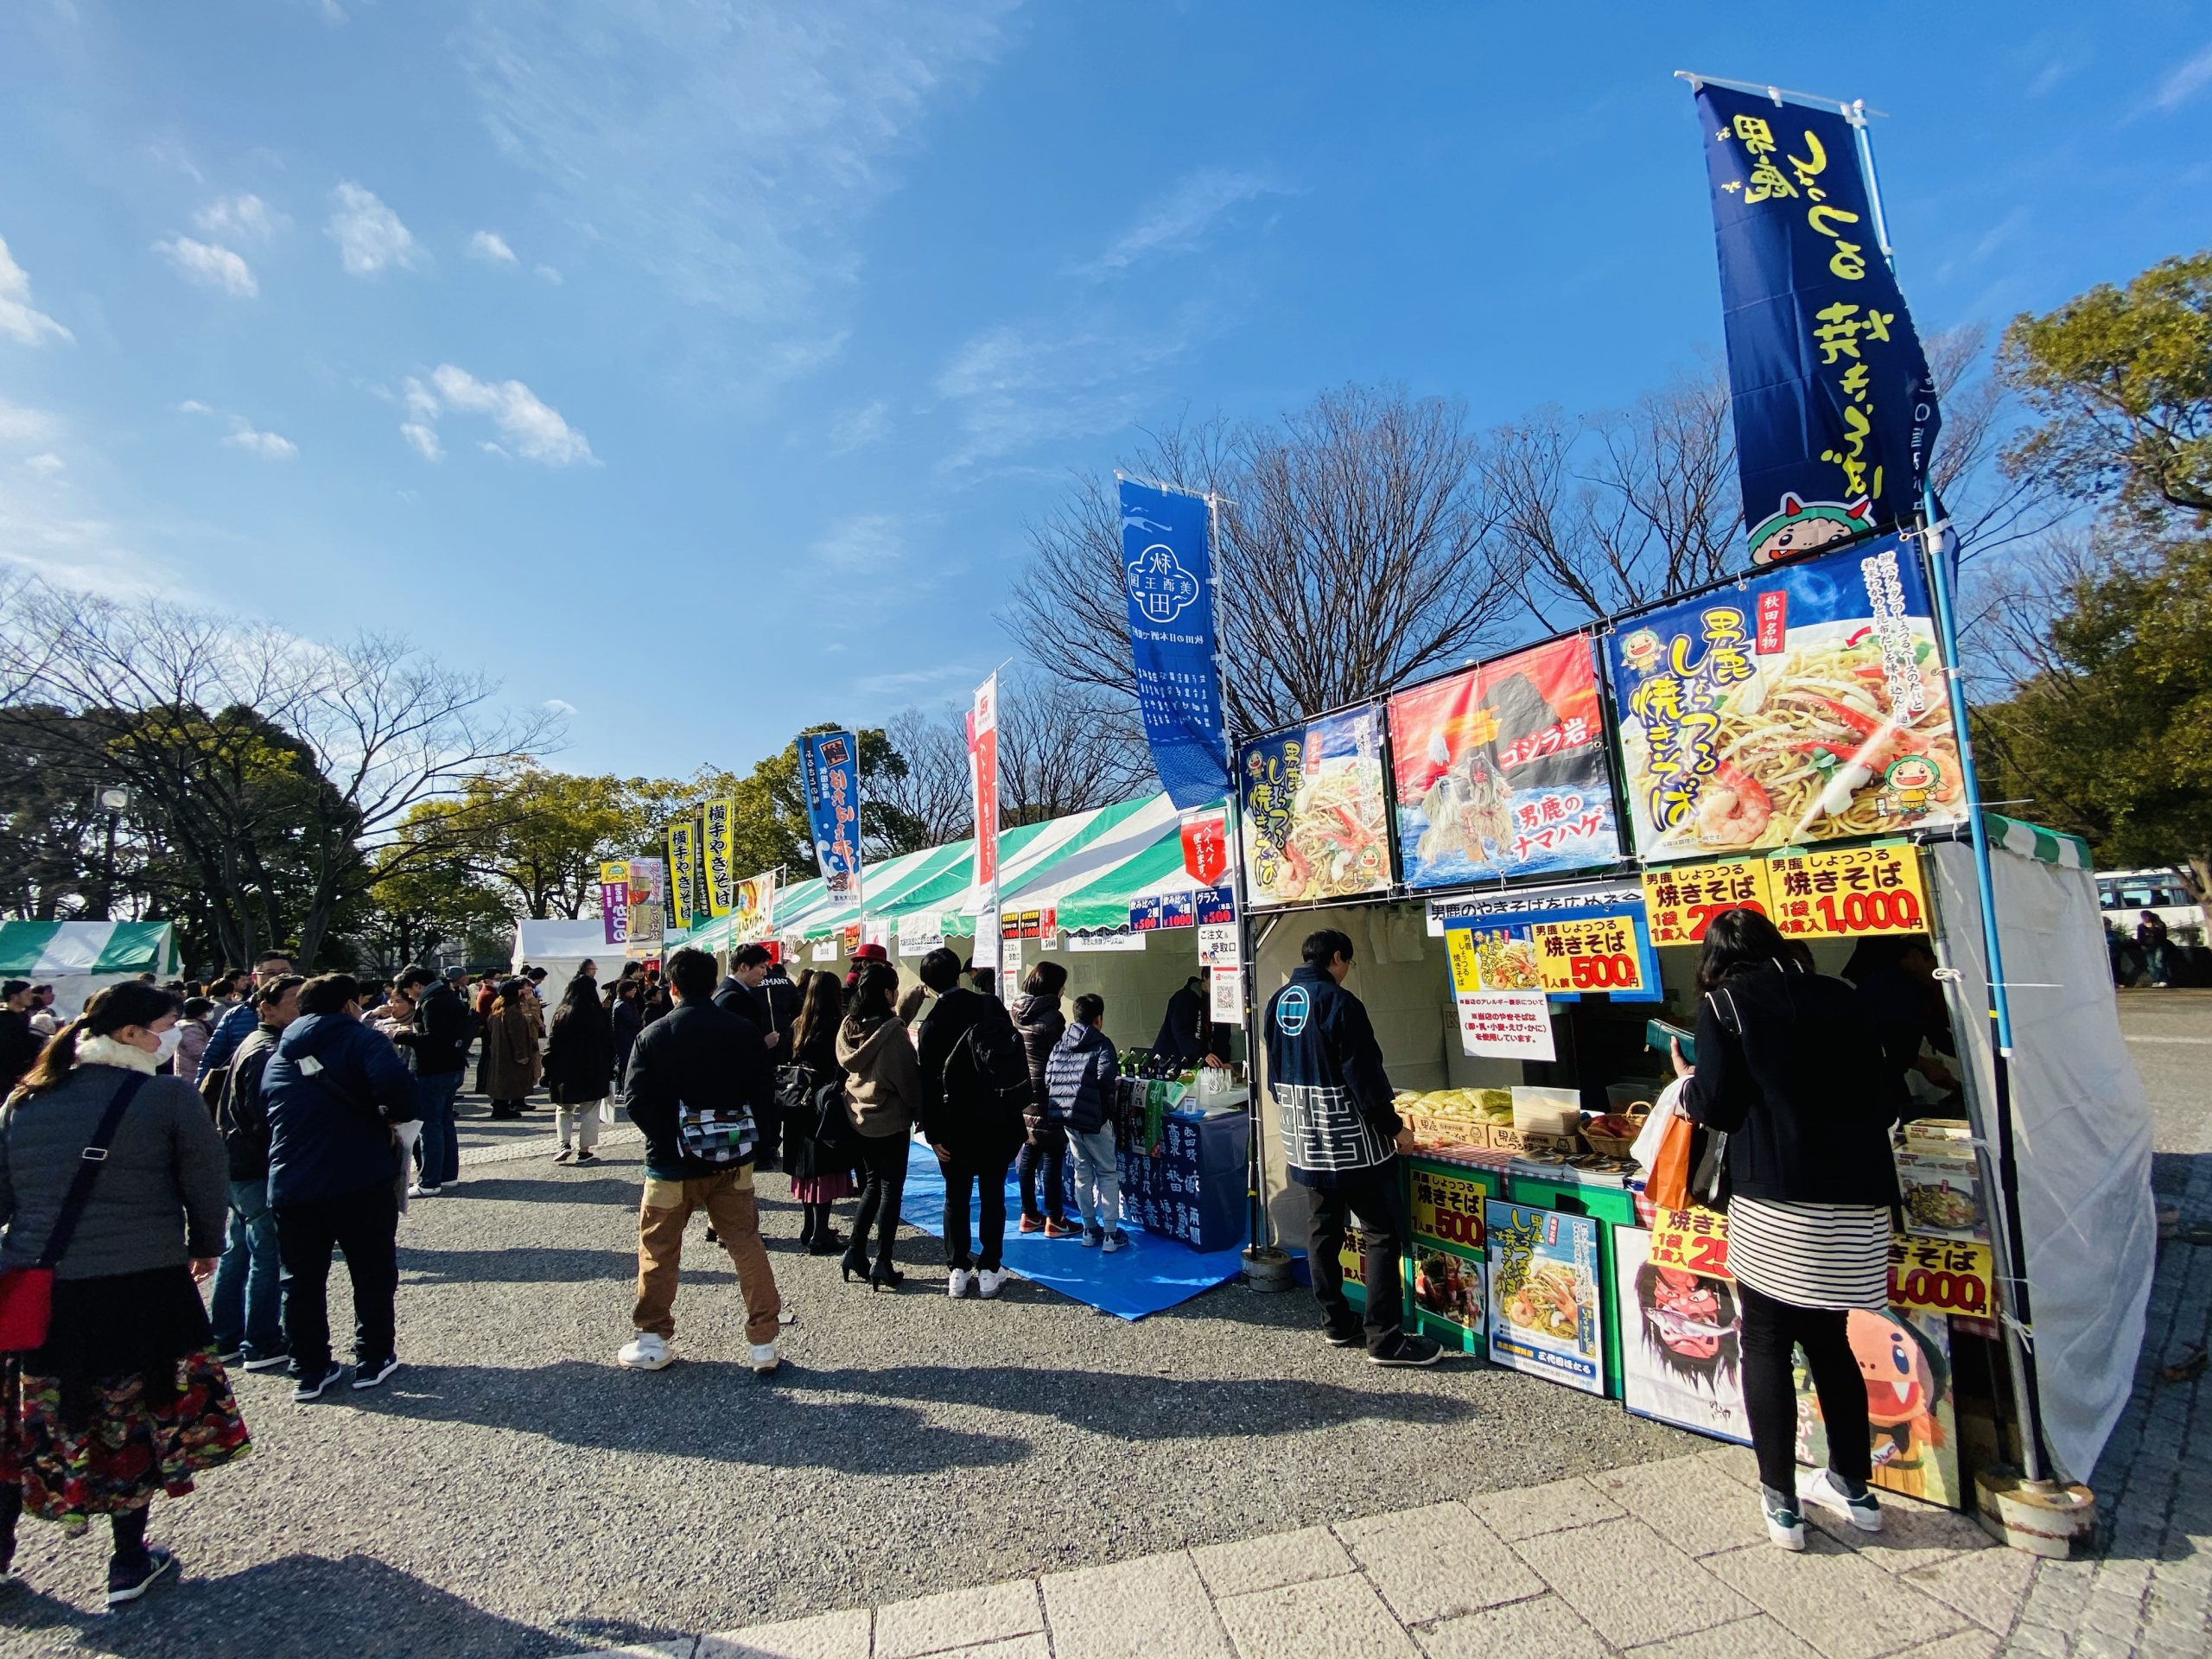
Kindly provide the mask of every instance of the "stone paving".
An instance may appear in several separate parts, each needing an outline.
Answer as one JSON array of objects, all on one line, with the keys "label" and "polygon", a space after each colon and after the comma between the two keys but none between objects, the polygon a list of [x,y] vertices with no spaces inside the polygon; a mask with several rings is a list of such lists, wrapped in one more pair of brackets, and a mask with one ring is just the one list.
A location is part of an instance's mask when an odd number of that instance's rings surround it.
[{"label": "stone paving", "polygon": [[689,1659],[1287,1659],[1363,1654],[1382,1659],[1500,1659],[1537,1651],[1554,1659],[1625,1653],[1668,1659],[1709,1654],[1858,1659],[1905,1653],[1974,1659],[2004,1651],[2031,1591],[2036,1563],[1996,1545],[1967,1516],[1891,1498],[1885,1533],[1871,1538],[1816,1513],[1807,1554],[1786,1556],[1765,1541],[1749,1452],[1721,1447],[1694,1456],[1238,1542],[1178,1551],[1116,1563],[628,1650]]},{"label": "stone paving", "polygon": [[2212,1340],[2212,1118],[2191,1076],[2194,1110],[2160,1123],[2159,1200],[2179,1208],[2181,1233],[2162,1247],[2136,1388],[2097,1472],[2100,1553],[2082,1560],[2047,1562],[1996,1545],[1969,1516],[1885,1495],[1886,1530],[1870,1537],[1815,1510],[1804,1555],[1779,1552],[1765,1541],[1750,1452],[1729,1446],[1516,1491],[898,1602],[620,1651],[692,1659],[1497,1659],[1532,1652],[1559,1659],[1624,1653],[1664,1659],[1741,1655],[1854,1659],[1902,1654],[1959,1659],[2010,1655],[2197,1659],[2212,1651],[2212,1385],[2187,1363]]}]

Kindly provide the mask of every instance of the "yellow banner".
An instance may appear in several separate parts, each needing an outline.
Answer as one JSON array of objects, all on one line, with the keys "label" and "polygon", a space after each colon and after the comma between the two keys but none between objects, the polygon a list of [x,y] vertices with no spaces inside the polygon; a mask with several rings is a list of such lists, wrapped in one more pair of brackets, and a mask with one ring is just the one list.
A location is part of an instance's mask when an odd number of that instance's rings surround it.
[{"label": "yellow banner", "polygon": [[1539,977],[1547,992],[1640,992],[1647,988],[1631,920],[1624,915],[1535,923],[1529,927]]},{"label": "yellow banner", "polygon": [[1670,867],[1644,873],[1644,902],[1655,947],[1700,942],[1713,915],[1728,909],[1748,906],[1772,917],[1774,909],[1764,860],[1745,859]]},{"label": "yellow banner", "polygon": [[1480,1258],[1484,1247],[1483,1209],[1484,1198],[1499,1196],[1500,1185],[1496,1179],[1486,1174],[1449,1172],[1425,1164],[1410,1166],[1411,1233],[1416,1244],[1436,1243],[1449,1246]]},{"label": "yellow banner", "polygon": [[1890,1249],[1890,1298],[1893,1306],[1934,1313],[1989,1319],[1996,1304],[1993,1248],[1977,1241],[1954,1241],[1893,1232]]},{"label": "yellow banner", "polygon": [[1929,928],[1928,906],[1916,847],[1897,842],[1852,848],[1792,850],[1772,855],[1768,861],[1769,886],[1774,903],[1770,913],[1783,934],[1802,937],[1859,937],[1869,934],[1922,932]]},{"label": "yellow banner", "polygon": [[695,859],[694,825],[688,820],[669,825],[667,831],[669,899],[673,925],[677,929],[688,929],[691,923]]},{"label": "yellow banner", "polygon": [[702,898],[709,917],[721,918],[733,909],[734,868],[734,800],[726,798],[708,800],[702,804],[701,857],[703,881]]}]

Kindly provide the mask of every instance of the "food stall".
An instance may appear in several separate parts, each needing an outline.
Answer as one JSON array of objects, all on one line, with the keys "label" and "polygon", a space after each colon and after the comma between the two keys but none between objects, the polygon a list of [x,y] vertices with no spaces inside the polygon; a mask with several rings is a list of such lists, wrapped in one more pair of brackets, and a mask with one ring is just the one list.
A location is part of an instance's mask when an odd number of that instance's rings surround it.
[{"label": "food stall", "polygon": [[[2095,1061],[2045,1056],[2041,1100],[1999,1109],[1993,1079],[1965,793],[1927,585],[1913,545],[1888,537],[1751,575],[1243,745],[1239,763],[1260,1007],[1288,977],[1307,931],[1335,926],[1353,939],[1355,977],[1419,1150],[1403,1161],[1411,1238],[1403,1269],[1409,1319],[1451,1346],[1624,1402],[1630,1410],[1719,1438],[1743,1440],[1739,1342],[1723,1215],[1651,1210],[1627,1149],[1671,1071],[1666,1041],[1696,1027],[1695,965],[1710,918],[1739,904],[1761,908],[1820,972],[1838,976],[1869,938],[1925,935],[1952,975],[1927,993],[1947,1002],[1962,1082],[1896,1137],[1906,1223],[1892,1243],[1891,1308],[1853,1318],[1852,1338],[1874,1374],[1901,1379],[1872,1404],[1878,1482],[1952,1505],[1971,1502],[1971,1469],[2012,1453],[2021,1414],[1999,1321],[2032,1289],[2046,1354],[2063,1335],[2089,1382],[2040,1369],[2046,1436],[2064,1467],[2085,1474],[2124,1397],[2149,1279],[2146,1120],[2096,961],[2094,894],[2004,889],[2053,939],[2081,934],[2082,962],[2044,974]],[[2007,1273],[1998,1124],[2012,1126],[2023,1217],[2037,1223],[2023,1274]],[[1302,1239],[1305,1211],[1269,1156],[1267,1212],[1274,1237]],[[2084,1208],[2104,1224],[2088,1253],[2121,1289],[2101,1306],[2075,1269]],[[2057,1085],[2087,1082],[2112,1131],[2093,1147],[2088,1111]],[[1807,1382],[1801,1455],[1826,1456]]]}]

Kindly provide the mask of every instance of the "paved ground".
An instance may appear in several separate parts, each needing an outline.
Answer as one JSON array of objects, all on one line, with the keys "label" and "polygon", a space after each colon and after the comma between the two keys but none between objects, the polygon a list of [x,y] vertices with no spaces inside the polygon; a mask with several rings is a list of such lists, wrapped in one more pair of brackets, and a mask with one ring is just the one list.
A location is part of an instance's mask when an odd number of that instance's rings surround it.
[{"label": "paved ground", "polygon": [[[620,1373],[638,1168],[626,1136],[601,1169],[575,1172],[516,1156],[544,1133],[542,1113],[523,1128],[468,1124],[469,1179],[403,1224],[402,1372],[386,1393],[294,1408],[274,1381],[240,1380],[257,1452],[156,1522],[188,1561],[188,1580],[123,1615],[92,1612],[105,1546],[27,1527],[20,1584],[0,1605],[0,1653],[529,1655],[637,1644],[698,1659],[757,1652],[826,1659],[1200,1654],[1719,1653],[2203,1655],[2212,1567],[2212,1395],[2201,1380],[2158,1380],[2212,1325],[2212,1247],[2177,1241],[2162,1257],[2140,1387],[2097,1478],[2111,1547],[2098,1560],[2040,1566],[1984,1542],[1956,1517],[1891,1503],[1892,1532],[1873,1541],[1826,1535],[1801,1560],[1759,1544],[1744,1454],[1627,1417],[1616,1406],[1471,1363],[1433,1373],[1379,1373],[1314,1341],[1305,1300],[1224,1289],[1132,1327],[1024,1287],[997,1307],[921,1294],[873,1297],[790,1249],[795,1211],[767,1206],[779,1277],[799,1314],[784,1374],[765,1383],[742,1370],[733,1275],[701,1243],[677,1309],[683,1364],[654,1376]],[[2212,1230],[2212,993],[2127,995],[2123,1016],[2158,1115],[2160,1192]],[[901,1253],[919,1268],[934,1242],[911,1235]]]}]

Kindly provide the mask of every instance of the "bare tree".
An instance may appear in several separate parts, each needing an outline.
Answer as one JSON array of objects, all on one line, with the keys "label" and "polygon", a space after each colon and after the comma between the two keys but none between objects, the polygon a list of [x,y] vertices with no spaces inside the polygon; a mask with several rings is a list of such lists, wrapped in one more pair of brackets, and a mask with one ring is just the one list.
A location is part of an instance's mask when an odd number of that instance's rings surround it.
[{"label": "bare tree", "polygon": [[1994,370],[1985,327],[1974,322],[1929,338],[1926,352],[1943,416],[1933,459],[1932,480],[1961,543],[1961,561],[1970,566],[2014,544],[2037,540],[2064,520],[2069,506],[2046,474],[2030,470],[2011,476],[1999,465],[2005,443],[2019,425],[2022,415],[2015,391]]},{"label": "bare tree", "polygon": [[[1495,562],[1475,479],[1476,448],[1459,404],[1390,389],[1350,387],[1325,393],[1277,423],[1235,427],[1217,420],[1147,435],[1126,463],[1131,475],[1215,495],[1225,709],[1231,726],[1243,733],[1269,729],[1331,706],[1368,696],[1494,643],[1516,594]],[[1110,482],[1082,478],[1062,508],[1030,527],[1033,555],[1005,625],[1060,677],[1127,699],[1131,692],[1120,514]]]},{"label": "bare tree", "polygon": [[[197,868],[207,887],[221,947],[232,961],[248,961],[296,929],[299,957],[311,962],[339,907],[378,880],[368,855],[390,842],[416,804],[454,795],[489,766],[518,760],[558,730],[552,715],[509,716],[493,707],[495,686],[481,676],[442,665],[395,639],[365,634],[342,648],[320,647],[279,631],[151,600],[128,604],[34,582],[0,598],[0,684],[20,681],[27,696],[91,718],[73,722],[87,772],[126,783],[173,851]],[[444,857],[452,849],[420,837],[408,841],[401,859]]]},{"label": "bare tree", "polygon": [[1636,607],[1717,578],[1739,563],[1743,537],[1726,375],[1716,366],[1645,395],[1627,409],[1574,420],[1549,407],[1491,433],[1479,464],[1485,506],[1521,599],[1542,628],[1554,631]]},{"label": "bare tree", "polygon": [[890,743],[906,760],[906,772],[877,785],[880,793],[916,822],[926,845],[942,846],[973,834],[971,790],[963,728],[958,712],[948,709],[934,719],[918,709],[909,708],[886,723]]}]

